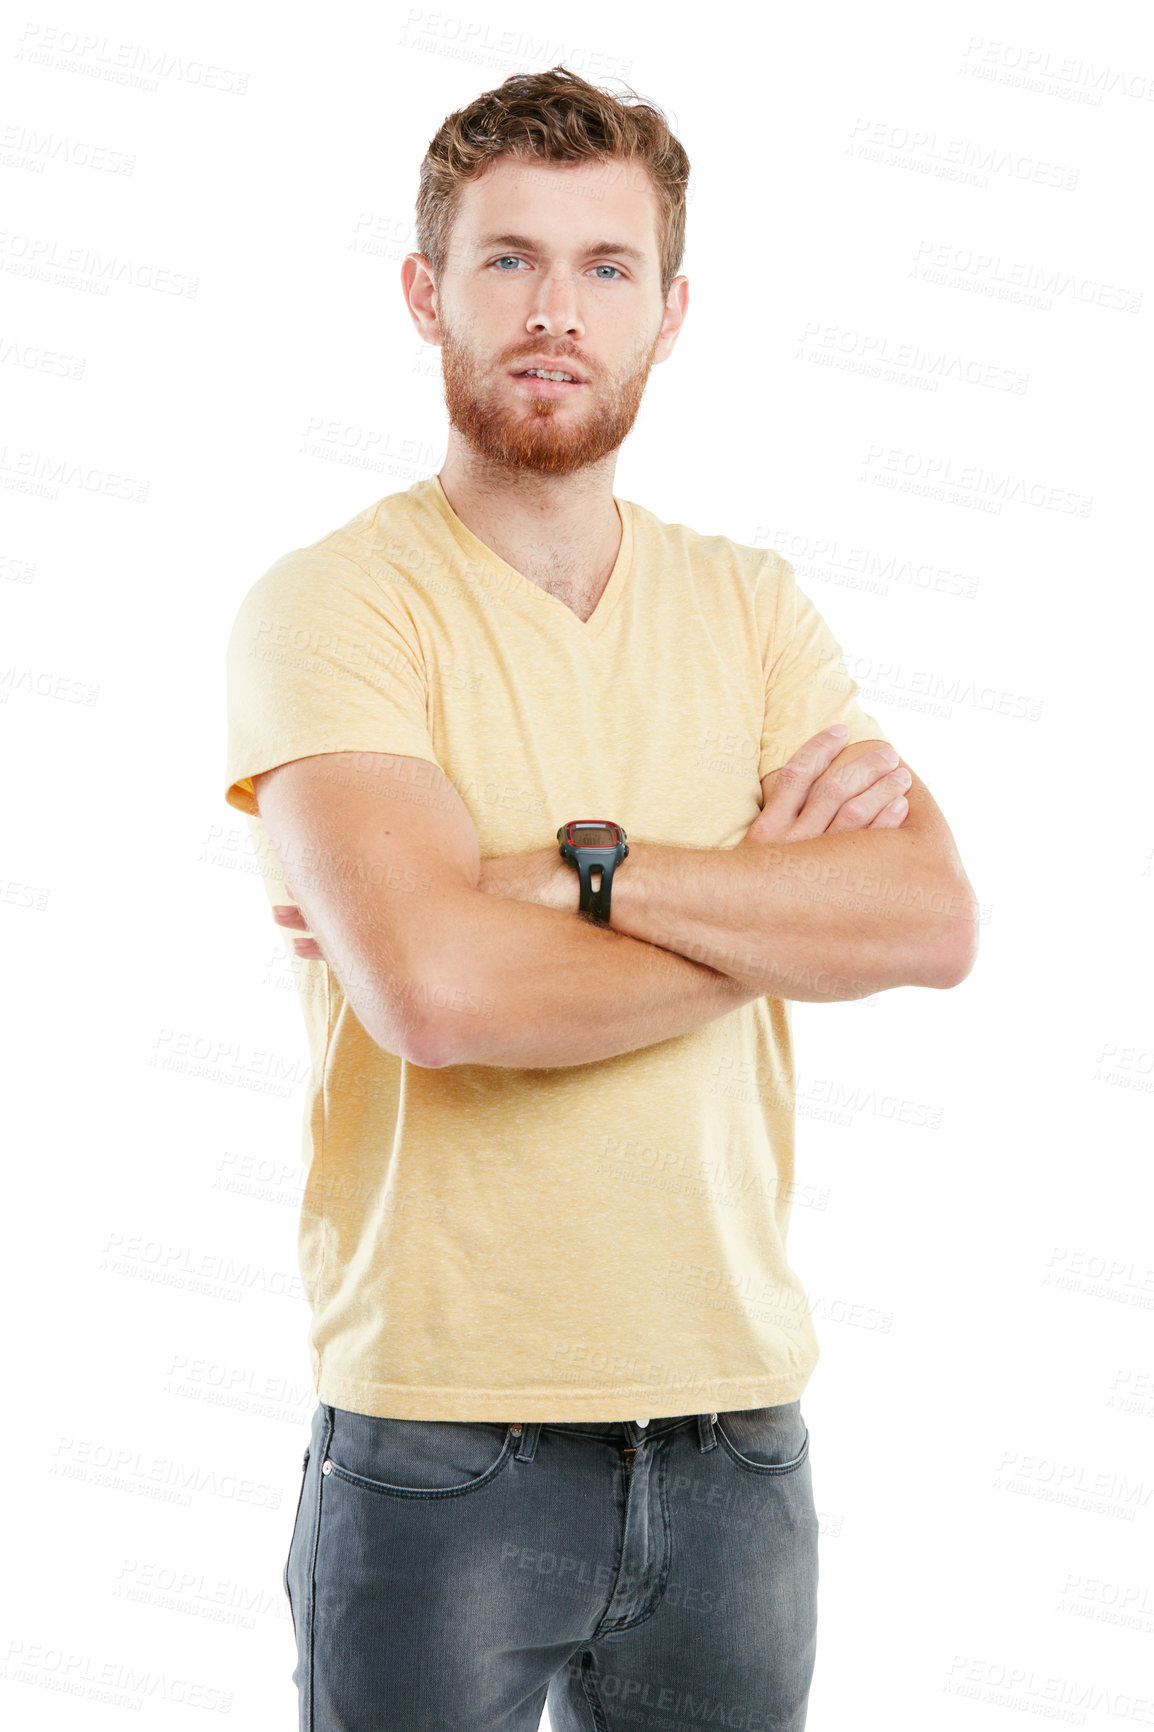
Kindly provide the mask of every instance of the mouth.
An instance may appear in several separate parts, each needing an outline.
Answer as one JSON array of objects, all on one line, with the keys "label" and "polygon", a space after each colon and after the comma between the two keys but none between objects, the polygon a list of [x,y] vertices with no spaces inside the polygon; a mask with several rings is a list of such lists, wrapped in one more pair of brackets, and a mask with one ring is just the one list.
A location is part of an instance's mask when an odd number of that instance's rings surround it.
[{"label": "mouth", "polygon": [[[533,370],[514,371],[511,375],[519,389],[532,396],[560,398],[574,393],[583,388],[583,382],[572,378],[566,379],[542,378]],[[559,368],[549,370],[555,372],[564,372]]]}]

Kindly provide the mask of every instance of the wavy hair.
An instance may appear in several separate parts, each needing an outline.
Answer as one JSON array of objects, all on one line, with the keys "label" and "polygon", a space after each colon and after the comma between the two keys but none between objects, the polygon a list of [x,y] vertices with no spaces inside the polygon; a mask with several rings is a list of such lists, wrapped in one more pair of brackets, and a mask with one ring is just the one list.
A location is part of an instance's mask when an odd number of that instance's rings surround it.
[{"label": "wavy hair", "polygon": [[559,66],[544,72],[514,75],[446,117],[431,141],[421,165],[416,208],[417,250],[429,260],[435,283],[442,279],[463,185],[483,173],[488,164],[499,156],[550,162],[599,161],[641,163],[649,173],[657,196],[662,301],[666,298],[684,255],[689,158],[659,109],[625,86],[632,101],[624,101]]}]

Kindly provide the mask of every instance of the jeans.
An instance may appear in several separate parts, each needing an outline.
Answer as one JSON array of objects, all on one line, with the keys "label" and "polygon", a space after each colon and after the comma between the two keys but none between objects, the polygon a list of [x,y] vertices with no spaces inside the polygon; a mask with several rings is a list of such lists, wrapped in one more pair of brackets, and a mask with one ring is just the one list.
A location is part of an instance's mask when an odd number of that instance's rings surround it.
[{"label": "jeans", "polygon": [[818,1521],[811,1486],[808,1431],[797,1400],[779,1406],[633,1422],[510,1423],[421,1421],[374,1417],[317,1403],[284,1578],[297,1644],[296,1684],[303,1732],[537,1732],[546,1701],[553,1732],[675,1732],[705,1724],[756,1732],[802,1732],[816,1650]]}]

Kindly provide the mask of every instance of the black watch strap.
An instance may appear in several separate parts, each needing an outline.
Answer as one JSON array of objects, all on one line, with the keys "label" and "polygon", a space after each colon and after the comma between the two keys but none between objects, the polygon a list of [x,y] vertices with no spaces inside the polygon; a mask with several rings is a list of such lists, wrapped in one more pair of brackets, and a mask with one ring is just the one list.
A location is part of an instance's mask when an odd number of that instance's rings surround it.
[{"label": "black watch strap", "polygon": [[580,887],[579,912],[590,915],[598,922],[608,924],[610,920],[611,890],[616,861],[612,858],[607,862],[592,863],[581,850],[577,858]]},{"label": "black watch strap", "polygon": [[596,923],[609,924],[613,875],[617,866],[629,852],[623,828],[609,821],[570,821],[557,831],[561,854],[578,872],[580,888],[578,912],[590,916]]}]

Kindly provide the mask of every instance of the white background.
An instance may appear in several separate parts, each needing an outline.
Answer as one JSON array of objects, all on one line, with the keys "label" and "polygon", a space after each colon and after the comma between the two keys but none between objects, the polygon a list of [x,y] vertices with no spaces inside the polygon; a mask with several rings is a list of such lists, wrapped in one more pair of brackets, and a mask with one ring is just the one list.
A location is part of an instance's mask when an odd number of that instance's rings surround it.
[{"label": "white background", "polygon": [[789,1249],[812,1300],[823,1356],[803,1399],[822,1526],[820,1639],[807,1732],[1154,1723],[1154,1369],[1149,1130],[1154,1051],[1147,985],[1154,848],[1148,761],[1150,187],[1154,42],[1135,5],[898,5],[672,15],[629,0],[582,7],[241,6],[52,5],[3,26],[0,594],[7,800],[0,886],[8,986],[5,1691],[13,1725],[188,1727],[219,1713],[248,1732],[295,1727],[294,1648],[280,1585],[312,1404],[295,1244],[306,1045],[286,940],[271,922],[242,817],[224,804],[224,642],[242,595],[273,560],[440,467],[446,426],[437,355],[416,338],[399,289],[422,152],[445,115],[512,73],[558,65],[660,103],[693,161],[686,260],[692,308],[673,358],[655,370],[614,486],[668,520],[784,551],[843,646],[864,702],[945,810],[982,907],[982,954],[956,991],[897,990],[858,1004],[797,1006],[800,1185]]}]

